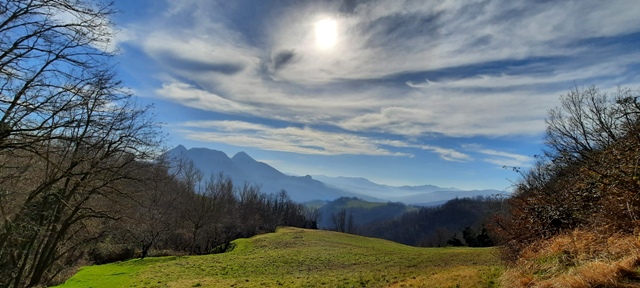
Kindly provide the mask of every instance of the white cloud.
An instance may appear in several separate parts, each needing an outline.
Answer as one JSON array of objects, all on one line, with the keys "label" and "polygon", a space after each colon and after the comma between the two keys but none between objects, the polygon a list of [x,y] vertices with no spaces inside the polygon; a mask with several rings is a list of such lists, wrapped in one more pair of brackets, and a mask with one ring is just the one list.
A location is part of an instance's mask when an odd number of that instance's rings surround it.
[{"label": "white cloud", "polygon": [[[502,88],[512,88],[522,86],[540,86],[548,84],[564,83],[579,80],[601,77],[620,77],[628,74],[627,67],[629,63],[628,59],[615,59],[601,63],[595,63],[591,65],[577,67],[573,66],[565,67],[559,67],[558,70],[542,74],[534,74],[514,75],[502,74],[497,76],[489,75],[481,75],[453,80],[435,81],[429,81],[427,78],[424,82],[416,83],[409,81],[405,83],[410,87],[415,88],[468,89],[487,88],[491,89]],[[640,54],[635,53],[628,56],[640,59]]]},{"label": "white cloud", "polygon": [[[590,37],[606,37],[635,31],[630,27],[640,27],[640,19],[626,1],[552,1],[545,3],[510,1],[442,1],[437,3],[421,1],[367,1],[356,6],[351,13],[337,13],[337,6],[328,2],[301,2],[282,9],[256,30],[262,39],[249,39],[234,26],[222,6],[204,1],[171,3],[169,10],[154,21],[127,28],[136,31],[134,41],[170,75],[156,92],[160,96],[190,107],[228,114],[248,115],[305,125],[322,124],[359,132],[380,132],[409,137],[435,133],[455,137],[525,135],[535,135],[544,131],[546,112],[571,85],[556,87],[563,83],[609,76],[617,77],[625,73],[626,66],[639,58],[610,56],[599,59],[569,65],[558,63],[543,74],[532,74],[524,69],[515,74],[477,74],[471,70],[446,80],[419,83],[407,82],[398,75],[479,64],[492,61],[522,60],[537,57],[574,56],[589,48],[584,45],[568,45]],[[336,47],[322,52],[315,45],[314,28],[315,21],[330,16],[336,20],[339,32]],[[430,149],[445,159],[466,161],[463,155]],[[252,141],[215,133],[206,137],[220,137],[240,143]],[[276,68],[273,61],[281,51],[284,63]],[[331,147],[330,151],[314,153],[336,153],[343,150]],[[269,147],[284,146],[270,141]],[[334,133],[324,132],[327,138]]]},{"label": "white cloud", "polygon": [[481,145],[475,144],[462,145],[464,149],[488,156],[482,160],[502,167],[529,167],[533,164],[534,160],[532,157],[524,155],[514,153],[483,148]]},{"label": "white cloud", "polygon": [[[47,9],[50,14],[51,20],[55,21],[62,26],[71,24],[76,25],[72,29],[78,30],[78,33],[82,34],[89,39],[95,39],[88,44],[99,50],[108,53],[114,53],[118,52],[118,43],[129,41],[132,39],[125,29],[118,29],[112,26],[107,17],[98,17],[94,14],[77,12],[72,9],[67,9],[62,5],[53,5]],[[99,11],[104,11],[105,7],[101,4],[89,3],[87,7]]]},{"label": "white cloud", "polygon": [[457,137],[523,135],[535,135],[544,131],[546,111],[555,103],[559,93],[537,93],[532,91],[512,92],[499,92],[469,93],[452,89],[442,89],[438,87],[428,87],[415,92],[401,103],[406,108],[398,107],[383,107],[378,111],[368,113],[345,119],[339,123],[340,127],[351,130],[360,131],[374,131],[404,135],[415,136],[434,133]]},{"label": "white cloud", "polygon": [[472,160],[472,157],[468,155],[453,149],[439,147],[428,145],[421,145],[420,148],[425,150],[429,150],[439,154],[441,158],[448,161],[461,162],[466,162]]},{"label": "white cloud", "polygon": [[413,155],[405,152],[393,151],[385,147],[420,149],[434,153],[446,161],[465,162],[473,160],[470,156],[454,149],[396,140],[382,140],[374,138],[349,134],[322,131],[306,127],[302,128],[294,127],[277,128],[265,125],[241,121],[190,121],[180,124],[178,130],[188,139],[207,142],[219,142],[233,145],[258,148],[268,150],[317,155],[369,155],[392,156],[413,157]]},{"label": "white cloud", "polygon": [[333,133],[321,131],[305,127],[304,128],[292,127],[276,128],[264,125],[237,121],[192,121],[181,124],[185,129],[178,129],[188,139],[207,142],[219,142],[233,145],[258,148],[268,150],[317,155],[343,155],[347,154],[360,155],[401,156],[407,157],[412,155],[406,153],[394,152],[376,145],[375,140],[367,137],[341,133]]},{"label": "white cloud", "polygon": [[181,82],[170,82],[166,83],[163,83],[161,88],[155,91],[158,95],[164,98],[176,101],[183,105],[195,108],[212,111],[232,113],[247,113],[251,114],[258,113],[259,108],[252,106],[246,105],[226,99],[220,96]]},{"label": "white cloud", "polygon": [[376,140],[375,143],[388,146],[407,148],[415,148],[433,152],[439,155],[440,158],[447,161],[458,162],[468,162],[474,159],[470,156],[454,149],[430,145],[418,144],[408,142],[404,141],[392,140]]},{"label": "white cloud", "polygon": [[[571,48],[564,44],[592,37],[605,37],[629,32],[630,27],[640,27],[640,22],[634,9],[628,9],[629,3],[625,1],[608,2],[586,1],[570,1],[541,3],[509,1],[487,1],[473,3],[456,1],[445,1],[440,3],[419,1],[371,1],[359,5],[352,14],[343,15],[339,20],[343,41],[331,55],[317,54],[313,46],[307,44],[309,27],[315,19],[304,13],[296,17],[283,19],[288,23],[295,22],[303,25],[289,25],[273,33],[279,36],[273,46],[284,49],[296,49],[302,56],[299,62],[280,71],[278,75],[281,79],[302,83],[328,82],[337,79],[371,79],[411,71],[433,70],[499,60],[570,55],[580,48]],[[571,12],[579,12],[586,17],[573,17]],[[421,27],[410,31],[402,31],[403,27]],[[602,21],[599,17],[612,17],[612,21]]]}]

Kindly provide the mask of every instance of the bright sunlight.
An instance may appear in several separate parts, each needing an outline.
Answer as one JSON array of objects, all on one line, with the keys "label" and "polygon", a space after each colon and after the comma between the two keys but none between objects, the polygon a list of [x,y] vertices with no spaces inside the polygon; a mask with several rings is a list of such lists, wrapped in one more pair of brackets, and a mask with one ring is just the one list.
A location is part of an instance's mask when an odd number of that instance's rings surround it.
[{"label": "bright sunlight", "polygon": [[317,47],[321,49],[327,49],[331,48],[336,45],[337,39],[337,22],[332,19],[327,18],[317,22],[315,25],[315,29],[316,43]]}]

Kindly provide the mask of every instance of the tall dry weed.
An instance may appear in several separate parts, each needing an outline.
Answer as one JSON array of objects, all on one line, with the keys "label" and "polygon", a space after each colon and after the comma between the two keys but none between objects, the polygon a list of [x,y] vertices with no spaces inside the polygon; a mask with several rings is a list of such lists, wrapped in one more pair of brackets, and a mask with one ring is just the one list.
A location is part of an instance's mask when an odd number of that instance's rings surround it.
[{"label": "tall dry weed", "polygon": [[630,235],[619,234],[605,235],[585,231],[575,230],[569,233],[559,235],[548,240],[542,241],[530,246],[521,253],[520,257],[503,275],[500,280],[503,287],[640,287],[640,235],[636,234]]}]

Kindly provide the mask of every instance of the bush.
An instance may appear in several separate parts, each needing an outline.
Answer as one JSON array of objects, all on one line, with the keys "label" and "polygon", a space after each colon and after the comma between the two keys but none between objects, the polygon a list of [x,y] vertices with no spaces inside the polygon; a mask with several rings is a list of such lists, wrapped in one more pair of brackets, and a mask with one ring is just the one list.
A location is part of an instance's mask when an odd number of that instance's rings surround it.
[{"label": "bush", "polygon": [[605,235],[613,235],[617,233],[629,234],[639,227],[640,211],[640,133],[638,117],[640,113],[639,96],[628,89],[622,89],[610,96],[593,87],[583,90],[574,89],[561,98],[561,107],[551,110],[549,114],[546,141],[547,148],[532,169],[522,174],[522,179],[517,183],[514,195],[507,203],[509,210],[508,214],[497,217],[495,232],[503,244],[503,258],[511,263],[515,263],[527,249],[563,233],[577,229],[592,231]]},{"label": "bush", "polygon": [[135,250],[126,245],[118,244],[98,243],[94,248],[89,251],[88,256],[91,261],[96,264],[103,264],[121,261],[127,260],[135,257]]}]

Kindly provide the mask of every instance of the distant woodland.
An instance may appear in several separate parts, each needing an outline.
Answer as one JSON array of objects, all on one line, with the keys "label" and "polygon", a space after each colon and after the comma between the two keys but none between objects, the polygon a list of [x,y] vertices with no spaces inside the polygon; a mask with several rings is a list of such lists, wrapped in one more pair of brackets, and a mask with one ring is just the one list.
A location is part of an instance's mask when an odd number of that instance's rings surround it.
[{"label": "distant woodland", "polygon": [[486,226],[490,224],[496,214],[504,204],[505,199],[501,198],[482,197],[457,199],[450,200],[442,205],[430,207],[418,207],[408,206],[401,203],[380,203],[368,202],[354,198],[343,197],[330,202],[324,205],[319,209],[320,215],[319,227],[342,232],[385,239],[412,246],[429,247],[461,246],[482,247],[493,246],[494,242]]},{"label": "distant woodland", "polygon": [[451,200],[440,206],[432,207],[422,207],[415,211],[405,213],[399,217],[366,225],[359,228],[358,233],[362,235],[386,239],[412,246],[429,247],[461,246],[482,247],[494,246],[493,241],[486,227],[494,213],[502,203],[502,199],[478,197],[473,199],[468,198]]}]

